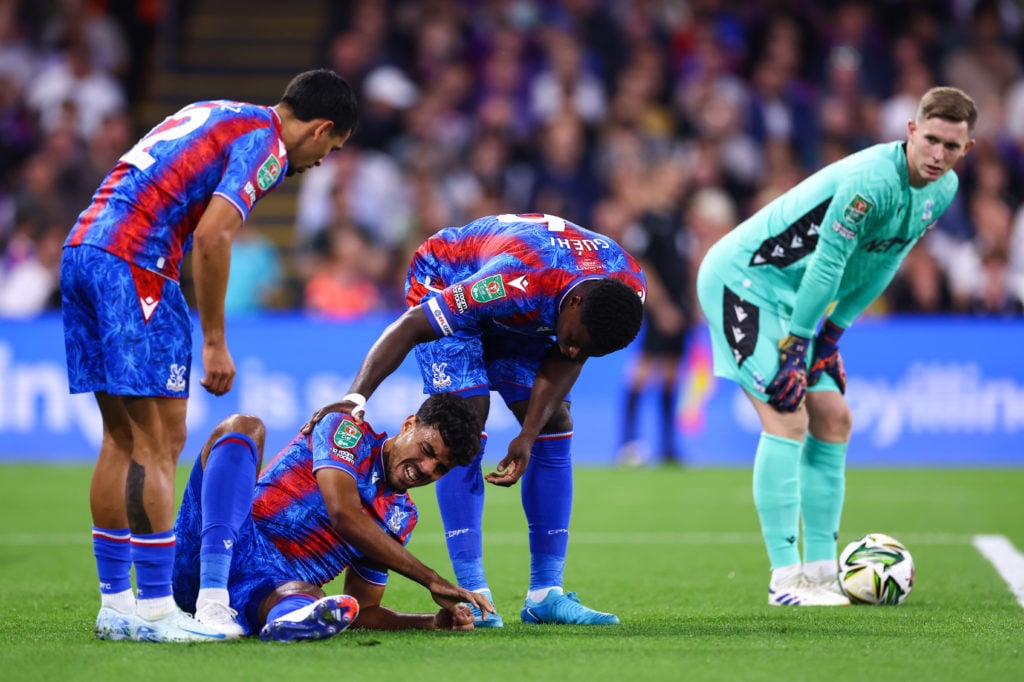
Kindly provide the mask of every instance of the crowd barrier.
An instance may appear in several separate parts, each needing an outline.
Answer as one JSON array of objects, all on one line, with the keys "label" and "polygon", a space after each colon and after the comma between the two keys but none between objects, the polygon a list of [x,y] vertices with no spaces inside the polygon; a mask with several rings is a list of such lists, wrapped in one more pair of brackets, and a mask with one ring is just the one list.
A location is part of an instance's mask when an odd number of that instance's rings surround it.
[{"label": "crowd barrier", "polygon": [[[847,395],[854,414],[854,432],[847,461],[852,466],[1024,467],[1024,364],[1014,350],[1024,348],[1024,320],[985,320],[958,318],[885,318],[860,321],[841,341],[849,377]],[[270,454],[286,444],[313,410],[344,395],[361,359],[391,318],[375,317],[345,324],[288,314],[232,319],[228,323],[228,341],[238,372],[232,392],[215,398],[199,386],[201,352],[196,344],[188,418],[189,436],[182,462],[190,460],[218,420],[234,412],[254,413],[266,422]],[[61,321],[57,314],[30,321],[0,321],[0,462],[88,462],[94,460],[101,437],[101,422],[92,395],[68,395]],[[688,464],[695,466],[750,466],[759,430],[755,412],[734,384],[713,378],[705,329],[694,330],[685,361],[676,420],[679,442]],[[621,438],[624,377],[637,349],[589,360],[572,392],[575,429],[573,457],[577,465],[614,465]],[[368,420],[378,431],[394,432],[422,400],[422,382],[411,355],[368,401]],[[517,430],[514,418],[494,393],[489,421],[487,463],[496,462]],[[656,387],[652,387],[642,410],[641,431],[655,447]]]}]

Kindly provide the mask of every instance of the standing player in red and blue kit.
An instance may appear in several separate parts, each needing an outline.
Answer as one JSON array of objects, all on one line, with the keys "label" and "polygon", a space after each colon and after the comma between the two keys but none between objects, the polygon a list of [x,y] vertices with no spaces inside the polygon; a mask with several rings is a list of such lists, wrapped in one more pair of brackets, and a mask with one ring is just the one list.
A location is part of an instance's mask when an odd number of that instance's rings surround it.
[{"label": "standing player in red and blue kit", "polygon": [[[415,346],[426,393],[454,392],[464,397],[485,424],[492,390],[496,390],[522,425],[496,470],[485,477],[492,485],[511,486],[522,477],[522,502],[528,523],[531,555],[530,586],[520,617],[526,623],[617,624],[618,617],[582,606],[574,594],[562,591],[573,484],[570,453],[573,430],[569,393],[587,358],[617,351],[633,340],[641,327],[646,281],[636,261],[612,240],[555,216],[541,214],[505,215],[483,217],[463,227],[443,229],[425,241],[412,257],[406,287],[408,310],[382,334],[366,356],[345,399],[314,414],[312,424],[326,412],[341,409],[359,414],[369,396]],[[451,558],[459,586],[491,597],[482,561],[482,520],[484,496],[482,450],[471,465],[442,479],[436,489]],[[501,618],[481,615],[475,607],[476,627],[501,627]]]},{"label": "standing player in red and blue kit", "polygon": [[[231,101],[207,101],[189,105],[154,128],[116,163],[73,228],[65,244],[61,270],[61,289],[70,391],[94,393],[103,419],[103,438],[90,490],[94,549],[100,581],[101,607],[97,620],[97,636],[103,638],[108,622],[130,612],[149,622],[154,641],[222,640],[224,633],[202,623],[202,604],[196,621],[177,609],[170,590],[174,550],[174,471],[186,437],[186,411],[191,361],[191,316],[177,279],[184,254],[192,247],[195,293],[203,337],[204,389],[217,396],[229,391],[236,371],[225,340],[224,305],[232,239],[256,202],[289,175],[306,170],[345,143],[356,123],[357,109],[353,91],[343,79],[327,69],[301,73],[290,82],[279,104],[269,107]],[[130,572],[134,563],[139,600],[131,592]]]}]

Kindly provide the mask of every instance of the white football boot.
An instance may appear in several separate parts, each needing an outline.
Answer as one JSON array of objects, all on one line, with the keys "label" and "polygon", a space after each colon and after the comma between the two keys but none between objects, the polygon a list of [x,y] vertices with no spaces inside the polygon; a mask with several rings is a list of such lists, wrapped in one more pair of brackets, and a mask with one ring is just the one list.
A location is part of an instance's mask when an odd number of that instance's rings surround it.
[{"label": "white football boot", "polygon": [[225,633],[214,629],[197,621],[190,615],[176,607],[156,618],[149,619],[139,616],[131,634],[131,640],[163,643],[168,642],[200,642],[223,641],[227,640]]},{"label": "white football boot", "polygon": [[95,635],[97,639],[119,641],[130,639],[140,620],[133,608],[131,612],[124,612],[112,607],[101,607],[96,618],[95,629]]},{"label": "white football boot", "polygon": [[196,608],[195,620],[200,623],[223,633],[227,639],[241,639],[245,634],[244,628],[237,622],[237,611],[220,602],[214,601],[207,601]]},{"label": "white football boot", "polygon": [[773,581],[770,582],[768,592],[768,604],[774,606],[850,606],[849,598],[841,594],[837,594],[829,589],[810,582],[802,573],[798,573],[789,579],[777,583]]}]

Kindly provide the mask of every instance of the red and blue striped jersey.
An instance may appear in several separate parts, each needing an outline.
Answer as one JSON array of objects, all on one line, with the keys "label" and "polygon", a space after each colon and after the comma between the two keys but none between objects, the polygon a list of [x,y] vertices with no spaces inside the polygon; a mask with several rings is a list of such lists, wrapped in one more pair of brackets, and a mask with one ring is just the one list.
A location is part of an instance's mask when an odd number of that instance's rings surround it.
[{"label": "red and blue striped jersey", "polygon": [[385,584],[387,576],[386,568],[368,561],[333,528],[315,474],[320,469],[330,467],[342,470],[355,478],[364,511],[389,535],[404,545],[418,521],[418,511],[408,493],[395,491],[388,486],[384,469],[383,446],[387,434],[376,434],[367,423],[359,424],[348,414],[330,413],[320,421],[309,436],[298,436],[267,465],[259,477],[253,504],[253,517],[256,525],[290,563],[298,578],[321,586],[336,577],[350,565],[369,583]]},{"label": "red and blue striped jersey", "polygon": [[406,285],[407,303],[411,308],[433,292],[437,292],[426,301],[428,318],[440,336],[508,331],[533,336],[554,337],[559,310],[565,297],[577,284],[590,279],[611,277],[622,281],[635,290],[642,301],[646,296],[646,280],[636,260],[611,239],[558,217],[544,214],[505,214],[478,219],[463,227],[443,229],[426,240],[413,256]]},{"label": "red and blue striped jersey", "polygon": [[233,203],[245,221],[255,203],[284,179],[288,159],[281,135],[281,119],[271,107],[220,100],[194,103],[163,120],[117,161],[94,195],[90,204],[80,215],[64,245],[93,245],[138,266],[177,281],[183,256],[191,247],[191,236],[213,195],[218,195]]}]

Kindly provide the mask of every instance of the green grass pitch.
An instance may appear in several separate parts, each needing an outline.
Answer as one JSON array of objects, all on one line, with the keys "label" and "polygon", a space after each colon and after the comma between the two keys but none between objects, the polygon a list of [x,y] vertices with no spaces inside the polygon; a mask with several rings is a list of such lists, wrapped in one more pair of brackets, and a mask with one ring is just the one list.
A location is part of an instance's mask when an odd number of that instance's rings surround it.
[{"label": "green grass pitch", "polygon": [[[328,641],[285,645],[248,640],[223,644],[161,645],[96,641],[91,633],[98,600],[89,535],[87,496],[91,466],[0,466],[0,679],[19,680],[305,680],[680,680],[1024,680],[1024,610],[996,570],[971,544],[975,534],[1001,534],[1024,552],[1024,470],[850,470],[841,546],[868,532],[885,532],[906,543],[916,561],[917,583],[906,603],[898,607],[774,608],[766,605],[767,560],[760,542],[748,470],[660,468],[640,469],[578,469],[566,587],[579,592],[585,604],[620,615],[621,627],[525,626],[517,619],[527,581],[528,551],[518,489],[489,488],[485,520],[485,556],[496,603],[507,624],[503,630],[466,633],[382,633],[350,631]],[[425,561],[450,577],[432,488],[414,491],[422,516],[409,548]],[[385,598],[389,606],[408,611],[434,610],[426,590],[396,575]],[[183,467],[178,484],[179,495],[187,473]]]}]

